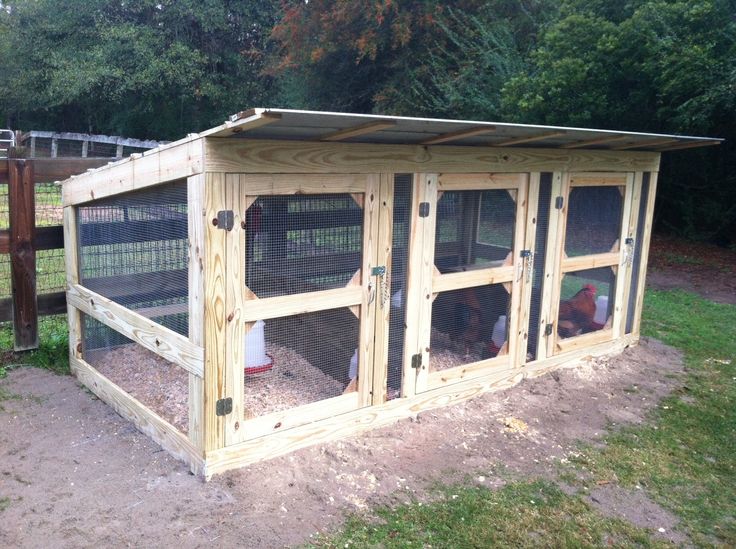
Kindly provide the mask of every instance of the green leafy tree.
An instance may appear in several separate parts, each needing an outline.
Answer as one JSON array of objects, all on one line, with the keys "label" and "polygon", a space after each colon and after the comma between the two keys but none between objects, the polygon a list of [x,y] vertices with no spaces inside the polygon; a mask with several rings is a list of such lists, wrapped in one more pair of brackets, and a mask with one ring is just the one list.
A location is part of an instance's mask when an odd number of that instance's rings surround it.
[{"label": "green leafy tree", "polygon": [[218,123],[228,113],[262,103],[271,90],[271,79],[262,76],[269,33],[279,16],[278,1],[240,2],[225,0],[144,0],[137,2],[117,2],[109,0],[16,0],[5,3],[0,15],[0,111],[11,126],[116,133],[138,137],[171,138]]}]

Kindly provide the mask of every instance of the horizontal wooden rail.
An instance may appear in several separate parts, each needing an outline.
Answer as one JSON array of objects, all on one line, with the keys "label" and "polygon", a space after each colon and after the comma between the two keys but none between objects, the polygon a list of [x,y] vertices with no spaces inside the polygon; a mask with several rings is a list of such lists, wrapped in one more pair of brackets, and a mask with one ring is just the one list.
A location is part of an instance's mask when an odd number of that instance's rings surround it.
[{"label": "horizontal wooden rail", "polygon": [[[37,295],[37,308],[39,316],[62,314],[66,314],[66,295],[64,291],[45,294]],[[0,299],[0,322],[7,322],[13,320],[13,297]]]},{"label": "horizontal wooden rail", "polygon": [[363,288],[359,286],[349,286],[349,287],[313,292],[305,294],[282,296],[257,300],[250,300],[246,302],[241,319],[246,322],[251,322],[294,315],[348,307],[362,304]]},{"label": "horizontal wooden rail", "polygon": [[69,304],[113,329],[160,356],[178,365],[187,371],[199,377],[203,377],[204,367],[204,348],[194,344],[187,338],[165,327],[160,325],[137,313],[77,284],[73,284],[67,291],[67,300]]},{"label": "horizontal wooden rail", "polygon": [[[63,226],[49,226],[47,227],[37,227],[32,239],[33,247],[35,251],[43,250],[60,249],[64,247],[63,236]],[[0,254],[10,253],[10,244],[11,240],[10,231],[6,230],[0,230]]]},{"label": "horizontal wooden rail", "polygon": [[[27,159],[34,164],[34,182],[48,182],[64,180],[70,177],[84,172],[90,169],[98,168],[117,159],[111,158],[60,158],[39,158]],[[0,183],[7,183],[9,170],[7,158],[0,160]]]}]

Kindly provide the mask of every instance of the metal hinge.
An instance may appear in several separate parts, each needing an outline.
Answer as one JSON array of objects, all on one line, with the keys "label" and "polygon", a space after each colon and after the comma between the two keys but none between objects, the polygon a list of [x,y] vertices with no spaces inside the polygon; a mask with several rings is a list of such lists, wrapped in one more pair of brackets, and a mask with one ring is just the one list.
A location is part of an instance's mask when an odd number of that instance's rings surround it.
[{"label": "metal hinge", "polygon": [[216,226],[221,229],[229,231],[233,229],[234,223],[234,214],[232,210],[224,210],[222,211],[218,211],[217,216],[217,221]]},{"label": "metal hinge", "polygon": [[216,401],[216,416],[224,416],[231,413],[233,409],[233,404],[232,399],[233,398],[230,397],[222,399]]},{"label": "metal hinge", "polygon": [[526,281],[527,283],[531,282],[533,276],[534,256],[534,252],[531,250],[522,250],[520,254],[523,261],[523,269],[526,274]]},{"label": "metal hinge", "polygon": [[419,217],[428,217],[429,215],[430,210],[430,206],[429,202],[421,202],[419,205]]},{"label": "metal hinge", "polygon": [[545,330],[544,332],[545,336],[549,336],[552,335],[553,331],[553,324],[550,323],[545,326]]},{"label": "metal hinge", "polygon": [[562,196],[557,196],[555,200],[555,208],[559,210],[563,208],[564,200]]},{"label": "metal hinge", "polygon": [[374,267],[373,267],[371,272],[371,276],[381,276],[385,275],[386,271],[386,267],[384,266],[376,266]]},{"label": "metal hinge", "polygon": [[423,354],[420,353],[413,355],[411,359],[411,367],[415,369],[417,369],[421,368],[422,364],[422,355]]}]

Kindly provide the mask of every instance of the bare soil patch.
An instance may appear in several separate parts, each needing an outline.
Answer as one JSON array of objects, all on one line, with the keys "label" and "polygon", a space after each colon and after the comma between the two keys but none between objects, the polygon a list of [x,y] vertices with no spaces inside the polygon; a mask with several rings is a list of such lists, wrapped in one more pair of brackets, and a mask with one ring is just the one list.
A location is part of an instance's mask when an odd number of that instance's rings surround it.
[{"label": "bare soil patch", "polygon": [[647,287],[663,290],[682,289],[697,294],[706,299],[719,303],[736,304],[736,251],[709,244],[692,242],[655,235],[652,239],[647,276]]},{"label": "bare soil patch", "polygon": [[[195,547],[215,544],[219,546],[276,547],[303,543],[314,533],[337,527],[349,512],[364,510],[377,503],[393,503],[427,496],[432,482],[473,481],[493,488],[512,478],[539,475],[554,478],[558,461],[575,452],[577,439],[600,443],[607,429],[626,423],[641,423],[659,399],[681,385],[682,360],[678,352],[655,341],[646,341],[614,358],[594,360],[578,368],[562,370],[460,405],[421,414],[416,418],[338,442],[312,447],[216,477],[207,484],[189,474],[188,470],[70,378],[27,367],[12,371],[0,386],[23,399],[3,401],[4,411],[0,411],[0,499],[7,498],[6,510],[0,511],[0,546],[26,547],[49,546],[60,547],[133,545]],[[626,497],[615,500],[624,516],[635,516],[642,501]],[[677,528],[671,520],[665,528]]]}]

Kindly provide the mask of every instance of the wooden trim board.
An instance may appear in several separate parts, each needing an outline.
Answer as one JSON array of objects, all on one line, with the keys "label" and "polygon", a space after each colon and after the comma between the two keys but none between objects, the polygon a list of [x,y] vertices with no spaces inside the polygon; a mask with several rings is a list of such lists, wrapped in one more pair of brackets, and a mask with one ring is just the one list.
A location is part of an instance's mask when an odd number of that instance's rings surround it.
[{"label": "wooden trim board", "polygon": [[658,171],[659,153],[638,151],[569,150],[534,148],[470,147],[435,145],[391,145],[237,139],[209,137],[204,139],[205,159],[204,170],[209,172],[244,173],[423,173],[467,173],[553,171]]},{"label": "wooden trim board", "polygon": [[204,352],[203,347],[193,344],[190,340],[171,330],[152,321],[145,317],[94,292],[78,284],[71,284],[67,290],[67,303],[131,339],[142,346],[191,373],[203,377],[203,366]]}]

